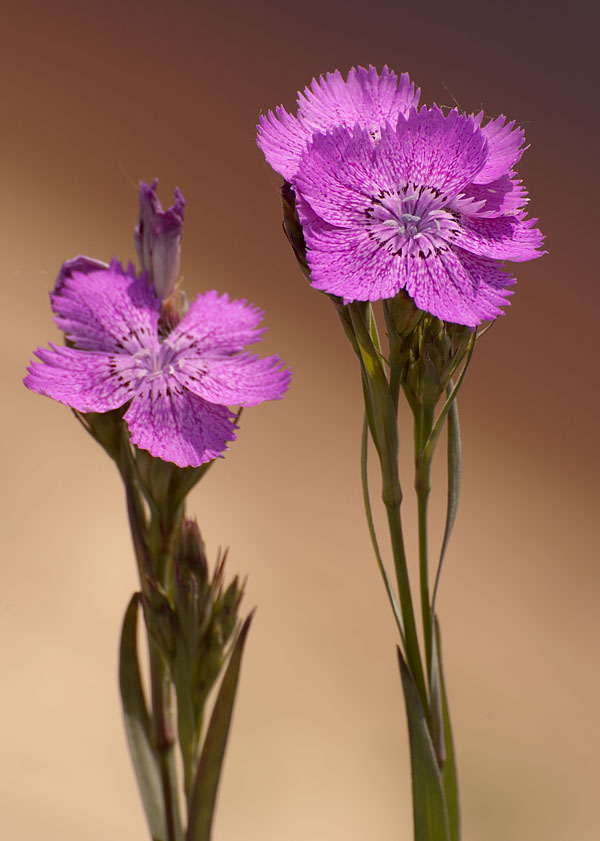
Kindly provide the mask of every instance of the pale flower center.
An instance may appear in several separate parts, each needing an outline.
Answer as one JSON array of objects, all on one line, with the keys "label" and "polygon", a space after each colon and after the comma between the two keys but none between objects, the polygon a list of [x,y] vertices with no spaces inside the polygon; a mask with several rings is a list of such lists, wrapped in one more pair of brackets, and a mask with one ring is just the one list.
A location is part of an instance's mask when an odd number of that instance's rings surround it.
[{"label": "pale flower center", "polygon": [[456,216],[446,208],[447,198],[431,188],[407,184],[396,189],[383,191],[378,196],[373,198],[371,206],[366,210],[368,234],[382,247],[394,254],[425,257],[446,249],[458,233],[458,226]]}]

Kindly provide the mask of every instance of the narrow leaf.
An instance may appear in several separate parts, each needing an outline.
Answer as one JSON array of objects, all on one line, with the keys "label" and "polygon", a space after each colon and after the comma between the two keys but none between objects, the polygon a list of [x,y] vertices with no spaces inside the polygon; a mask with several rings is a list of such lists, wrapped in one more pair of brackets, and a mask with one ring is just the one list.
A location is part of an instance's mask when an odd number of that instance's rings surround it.
[{"label": "narrow leaf", "polygon": [[443,669],[439,623],[436,616],[435,625],[434,666],[437,670],[439,683],[443,726],[443,732],[445,751],[445,763],[443,769],[442,777],[450,831],[450,841],[460,841],[460,818],[458,780],[455,750],[451,726]]},{"label": "narrow leaf", "polygon": [[460,492],[462,472],[461,468],[462,454],[458,407],[455,398],[449,408],[447,423],[447,510],[445,528],[432,597],[432,614],[434,610],[438,586],[445,555],[457,514]]},{"label": "narrow leaf", "polygon": [[399,649],[398,655],[408,721],[412,777],[414,828],[414,841],[450,841],[448,817],[441,774],[437,761],[428,725],[416,686]]},{"label": "narrow leaf", "polygon": [[126,734],[142,800],[153,841],[166,841],[166,825],[159,762],[152,740],[151,724],[142,684],[137,648],[137,616],[140,594],[136,592],[132,597],[125,614],[122,629],[120,645],[119,680]]},{"label": "narrow leaf", "polygon": [[202,750],[192,792],[186,841],[210,841],[218,789],[231,722],[245,641],[254,614],[254,610],[244,622],[236,641],[217,696]]}]

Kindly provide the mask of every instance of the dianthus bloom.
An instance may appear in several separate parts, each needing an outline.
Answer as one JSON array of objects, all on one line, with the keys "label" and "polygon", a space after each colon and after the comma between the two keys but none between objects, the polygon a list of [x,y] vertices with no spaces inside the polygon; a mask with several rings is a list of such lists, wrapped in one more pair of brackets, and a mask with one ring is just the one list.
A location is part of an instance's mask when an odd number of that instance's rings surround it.
[{"label": "dianthus bloom", "polygon": [[[523,154],[524,132],[501,117],[482,126],[483,115],[462,115],[455,109],[444,115],[438,107],[416,109],[411,101],[392,118],[380,107],[378,125],[363,119],[350,125],[352,107],[359,99],[357,91],[362,90],[373,120],[377,114],[374,102],[381,106],[381,82],[391,74],[385,70],[378,84],[374,68],[349,75],[346,86],[337,79],[336,85],[321,84],[321,101],[329,104],[329,123],[323,118],[292,165],[277,156],[274,115],[259,126],[259,144],[270,162],[293,186],[306,246],[306,256],[314,287],[348,301],[372,301],[393,297],[404,289],[419,308],[447,321],[472,326],[499,315],[514,280],[497,261],[525,261],[541,255],[542,234],[522,211],[528,197],[513,168]],[[292,124],[286,119],[281,124],[288,130]],[[350,95],[350,78],[355,79]]]},{"label": "dianthus bloom", "polygon": [[243,300],[232,300],[213,291],[198,295],[179,324],[164,339],[159,336],[160,299],[148,283],[146,273],[137,276],[132,265],[126,270],[114,259],[109,267],[82,257],[63,267],[51,298],[55,321],[73,347],[50,346],[50,350],[41,348],[35,354],[42,361],[31,363],[25,386],[82,412],[106,412],[129,404],[124,416],[132,442],[155,456],[183,467],[199,465],[220,455],[234,436],[235,422],[228,405],[252,406],[266,400],[281,398],[289,385],[290,373],[276,356],[261,358],[243,351],[245,346],[259,340],[264,329],[257,329],[263,313]]}]

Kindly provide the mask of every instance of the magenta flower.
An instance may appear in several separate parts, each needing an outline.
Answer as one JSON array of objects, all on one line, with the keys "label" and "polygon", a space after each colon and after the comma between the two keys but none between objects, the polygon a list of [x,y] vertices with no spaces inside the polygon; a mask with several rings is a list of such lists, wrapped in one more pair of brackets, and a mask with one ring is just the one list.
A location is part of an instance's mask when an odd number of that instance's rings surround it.
[{"label": "magenta flower", "polygon": [[290,382],[290,370],[282,368],[279,356],[261,358],[243,351],[244,347],[259,340],[264,329],[257,329],[263,315],[257,308],[213,291],[199,295],[177,327],[163,339],[159,338],[158,321],[161,301],[148,284],[145,272],[138,277],[131,264],[126,272],[116,260],[106,267],[79,257],[62,270],[51,298],[56,323],[74,347],[49,346],[51,350],[39,348],[35,354],[42,362],[32,362],[24,385],[82,412],[106,412],[129,404],[124,416],[133,443],[165,461],[171,461],[181,467],[199,465],[220,455],[230,441],[235,439],[233,416],[228,405],[252,406],[266,400],[282,398]]},{"label": "magenta flower", "polygon": [[407,73],[398,77],[385,66],[380,76],[372,65],[368,70],[352,68],[345,81],[339,71],[321,76],[318,82],[313,79],[310,87],[306,87],[303,94],[298,92],[298,116],[291,115],[281,106],[261,117],[258,127],[258,144],[270,165],[288,181],[293,183],[302,156],[311,143],[315,134],[327,133],[338,127],[352,128],[356,125],[368,131],[375,140],[379,137],[381,129],[387,122],[395,124],[399,115],[407,115],[411,107],[418,104],[420,92],[410,81]]},{"label": "magenta flower", "polygon": [[372,68],[351,70],[345,83],[338,71],[313,84],[299,99],[298,117],[292,117],[282,108],[260,120],[258,142],[269,163],[289,181],[294,191],[313,287],[342,298],[344,302],[389,299],[404,289],[420,308],[446,321],[473,326],[499,315],[514,281],[499,261],[524,261],[541,256],[542,234],[523,213],[528,196],[514,169],[523,152],[524,132],[502,116],[483,125],[483,114],[467,116],[453,110],[445,116],[438,107],[415,109],[418,97],[405,74],[399,79],[385,67],[380,78]]}]

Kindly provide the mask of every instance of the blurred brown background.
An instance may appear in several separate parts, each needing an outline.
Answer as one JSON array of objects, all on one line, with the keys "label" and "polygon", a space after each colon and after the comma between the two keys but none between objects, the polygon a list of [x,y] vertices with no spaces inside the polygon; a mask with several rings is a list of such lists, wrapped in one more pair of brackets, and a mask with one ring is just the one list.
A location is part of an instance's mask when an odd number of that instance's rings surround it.
[{"label": "blurred brown background", "polygon": [[[0,34],[3,340],[1,625],[3,655],[1,699],[0,838],[15,841],[143,841],[147,833],[124,742],[116,680],[117,645],[121,616],[136,582],[120,486],[114,469],[65,408],[28,392],[20,383],[33,348],[57,337],[46,297],[62,260],[78,254],[132,259],[138,180],[159,177],[163,204],[178,184],[188,199],[182,268],[188,293],[215,288],[264,306],[269,329],[263,350],[280,353],[295,371],[288,398],[246,412],[238,442],[190,498],[213,558],[219,545],[230,545],[230,571],[249,575],[245,607],[260,607],[249,642],[215,830],[215,840],[409,841],[411,818],[404,706],[394,656],[394,631],[363,523],[358,470],[361,400],[357,367],[327,300],[306,287],[280,230],[279,183],[254,144],[258,113],[283,102],[292,109],[296,91],[320,72],[371,63],[408,71],[422,90],[422,100],[510,116],[525,126],[530,147],[520,167],[547,239],[548,257],[516,268],[519,281],[509,312],[481,342],[463,392],[464,494],[439,600],[462,787],[465,841],[596,841],[600,836],[597,759],[599,754],[598,553],[597,221],[598,109],[593,98],[597,27],[589,4],[504,3],[307,0],[303,3],[85,2],[4,4]],[[403,466],[409,476],[410,428],[405,416]],[[433,512],[442,512],[444,477],[440,469]],[[405,518],[412,528],[414,509],[407,477]]]}]

